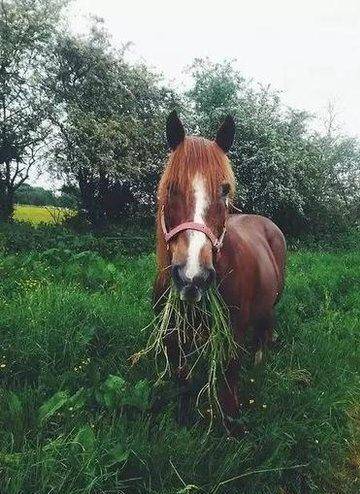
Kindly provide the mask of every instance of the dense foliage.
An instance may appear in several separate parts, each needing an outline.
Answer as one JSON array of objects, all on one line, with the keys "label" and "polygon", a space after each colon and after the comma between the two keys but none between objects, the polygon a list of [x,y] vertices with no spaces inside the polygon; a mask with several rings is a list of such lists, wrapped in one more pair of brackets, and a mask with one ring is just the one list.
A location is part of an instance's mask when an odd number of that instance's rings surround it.
[{"label": "dense foliage", "polygon": [[51,131],[49,124],[49,116],[53,110],[52,99],[43,86],[45,59],[50,50],[55,37],[54,25],[58,25],[61,7],[65,1],[57,0],[1,0],[0,5],[0,219],[7,220],[13,215],[14,197],[15,192],[29,177],[30,169],[43,160],[46,153],[45,141]]},{"label": "dense foliage", "polygon": [[237,134],[231,157],[238,184],[237,206],[246,212],[263,214],[273,219],[288,233],[342,229],[355,218],[359,218],[360,194],[360,147],[357,141],[334,133],[331,111],[328,116],[329,122],[324,134],[310,131],[310,114],[283,107],[278,93],[267,87],[258,86],[245,80],[230,62],[214,64],[207,60],[196,60],[191,68],[194,84],[188,93],[189,103],[193,105],[193,126],[206,136],[211,137],[215,135],[217,125],[223,115],[229,113],[235,116],[237,123]]},{"label": "dense foliage", "polygon": [[115,50],[101,21],[96,20],[87,36],[77,36],[66,31],[56,19],[62,19],[61,8],[66,2],[55,0],[5,0],[1,3],[0,98],[3,109],[0,114],[0,211],[3,219],[11,218],[16,190],[28,176],[29,169],[36,161],[40,169],[46,167],[63,180],[79,213],[79,221],[85,220],[95,227],[121,221],[126,217],[153,218],[157,182],[166,158],[164,131],[166,115],[173,107],[178,108],[189,131],[212,138],[217,127],[226,113],[234,114],[237,124],[237,137],[231,156],[238,184],[236,206],[247,212],[264,214],[272,218],[289,234],[340,231],[356,223],[360,215],[360,148],[357,140],[338,134],[331,113],[324,132],[312,130],[312,118],[305,112],[284,107],[277,92],[245,79],[232,62],[213,63],[209,60],[196,60],[189,69],[191,84],[187,91],[176,91],[165,84],[160,75],[143,64],[130,63],[127,59],[127,46]]},{"label": "dense foliage", "polygon": [[165,158],[165,148],[163,140],[163,127],[167,112],[173,107],[176,98],[172,91],[158,85],[159,77],[143,65],[132,66],[124,61],[125,47],[121,52],[111,49],[108,38],[101,25],[96,22],[87,38],[82,39],[66,34],[58,37],[58,44],[48,67],[49,74],[48,91],[55,96],[58,106],[58,115],[54,117],[55,137],[53,147],[53,166],[57,173],[68,182],[77,186],[79,191],[80,207],[85,210],[91,223],[100,227],[109,221],[118,219],[125,212],[133,212],[134,206],[139,210],[154,205],[154,184],[159,169]]},{"label": "dense foliage", "polygon": [[32,226],[29,222],[20,222],[13,224],[0,223],[0,252],[13,253],[13,254],[24,253],[28,251],[40,252],[51,249],[55,252],[59,250],[71,251],[77,253],[86,252],[93,252],[108,258],[116,257],[120,252],[125,254],[134,255],[145,252],[149,252],[153,250],[154,240],[154,234],[151,228],[135,226],[128,224],[108,229],[105,235],[103,231],[99,234],[92,232],[74,233],[64,226],[59,224],[49,225],[42,223],[36,226]]},{"label": "dense foliage", "polygon": [[67,208],[75,208],[77,205],[77,201],[73,194],[68,192],[66,188],[62,190],[60,194],[56,194],[51,190],[29,185],[24,183],[17,188],[14,194],[15,203],[20,204],[40,206],[53,206]]}]

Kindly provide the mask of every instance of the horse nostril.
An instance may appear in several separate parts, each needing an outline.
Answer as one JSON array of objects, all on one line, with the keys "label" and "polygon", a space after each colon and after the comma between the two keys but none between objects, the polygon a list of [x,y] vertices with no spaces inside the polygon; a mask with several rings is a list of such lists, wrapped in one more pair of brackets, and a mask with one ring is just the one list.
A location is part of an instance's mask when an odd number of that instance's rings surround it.
[{"label": "horse nostril", "polygon": [[175,283],[179,288],[188,282],[185,275],[184,274],[184,265],[182,264],[174,264],[172,267],[172,276]]},{"label": "horse nostril", "polygon": [[214,282],[215,278],[215,269],[213,268],[207,268],[202,270],[201,274],[197,276],[193,279],[193,283],[203,289],[206,289]]},{"label": "horse nostril", "polygon": [[215,278],[215,272],[214,268],[202,268],[199,274],[195,276],[191,279],[186,276],[185,271],[185,264],[175,264],[171,267],[173,280],[178,289],[182,289],[183,287],[192,286],[197,289],[205,290],[214,282]]}]

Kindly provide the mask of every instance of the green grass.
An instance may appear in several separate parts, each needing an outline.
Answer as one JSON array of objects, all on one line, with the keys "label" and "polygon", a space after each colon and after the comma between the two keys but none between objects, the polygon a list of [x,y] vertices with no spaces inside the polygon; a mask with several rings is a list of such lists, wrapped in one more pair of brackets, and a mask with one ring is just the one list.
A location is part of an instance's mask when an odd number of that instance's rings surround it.
[{"label": "green grass", "polygon": [[[186,379],[193,379],[195,374],[200,374],[199,369],[202,363],[205,368],[207,376],[196,397],[196,407],[202,416],[199,406],[205,396],[206,412],[210,419],[209,431],[211,428],[215,414],[224,416],[218,393],[218,384],[225,378],[227,365],[242,349],[236,343],[230,324],[229,310],[219,293],[215,285],[211,286],[197,304],[187,305],[181,301],[175,286],[171,285],[158,302],[163,306],[149,326],[152,330],[145,348],[131,357],[132,362],[136,363],[143,357],[153,357],[157,371],[158,379],[155,385],[167,374],[171,375],[171,364],[168,354],[166,342],[167,335],[172,334],[176,341],[179,348],[179,354],[178,367],[187,367]],[[189,345],[191,345],[191,351],[189,356]]]},{"label": "green grass", "polygon": [[18,221],[22,221],[29,222],[34,225],[37,225],[41,223],[51,224],[55,224],[60,222],[65,216],[68,210],[61,208],[55,208],[50,206],[44,207],[45,206],[22,205],[15,205],[14,219]]},{"label": "green grass", "polygon": [[227,439],[221,426],[215,423],[209,434],[207,418],[203,419],[194,411],[191,428],[178,427],[175,418],[177,399],[174,385],[166,378],[156,388],[153,384],[156,378],[153,361],[145,358],[132,368],[128,358],[145,346],[150,330],[141,331],[152,320],[151,291],[155,260],[153,255],[121,256],[109,259],[91,251],[75,252],[68,247],[12,254],[5,250],[0,255],[0,492],[6,494],[154,493],[159,494],[191,493],[242,494],[354,494],[359,492],[360,436],[359,330],[360,326],[360,252],[333,253],[302,251],[290,254],[285,294],[278,308],[279,349],[268,352],[263,366],[255,369],[250,355],[244,359],[240,375],[242,406],[239,419],[248,433],[237,440]]}]

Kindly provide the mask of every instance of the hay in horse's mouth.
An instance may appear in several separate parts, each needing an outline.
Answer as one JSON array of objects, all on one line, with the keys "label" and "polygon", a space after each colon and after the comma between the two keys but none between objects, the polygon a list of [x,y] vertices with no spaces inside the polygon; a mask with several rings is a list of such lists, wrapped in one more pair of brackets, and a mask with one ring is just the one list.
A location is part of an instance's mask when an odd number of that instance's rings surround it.
[{"label": "hay in horse's mouth", "polygon": [[131,357],[134,364],[144,355],[154,354],[158,382],[167,374],[171,374],[175,363],[169,360],[167,340],[171,339],[178,347],[178,356],[179,360],[175,367],[187,370],[187,378],[191,377],[201,360],[206,362],[207,374],[207,380],[198,394],[196,403],[198,410],[202,416],[199,405],[204,397],[208,399],[207,407],[210,412],[211,419],[217,410],[222,416],[222,411],[218,396],[218,383],[225,380],[225,372],[228,362],[238,354],[239,347],[235,341],[230,325],[228,309],[215,286],[209,288],[198,304],[190,304],[181,300],[178,292],[172,284],[159,302],[163,303],[162,309],[149,326],[152,330],[145,348]]}]

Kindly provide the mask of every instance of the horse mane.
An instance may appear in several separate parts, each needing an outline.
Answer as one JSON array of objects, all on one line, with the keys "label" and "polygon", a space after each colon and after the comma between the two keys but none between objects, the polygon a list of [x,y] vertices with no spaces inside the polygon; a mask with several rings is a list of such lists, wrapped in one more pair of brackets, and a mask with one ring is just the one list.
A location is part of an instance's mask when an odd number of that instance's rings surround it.
[{"label": "horse mane", "polygon": [[213,141],[200,137],[188,136],[183,141],[170,155],[159,184],[157,198],[158,202],[157,219],[157,257],[158,269],[161,270],[169,266],[170,262],[166,244],[164,240],[160,222],[160,215],[162,206],[167,207],[169,194],[169,190],[173,187],[182,192],[185,197],[191,197],[187,192],[191,190],[193,178],[196,174],[200,174],[205,181],[208,192],[213,199],[219,195],[219,187],[224,183],[228,183],[230,187],[229,197],[233,197],[235,189],[235,178],[229,161],[226,155],[218,145]]}]

